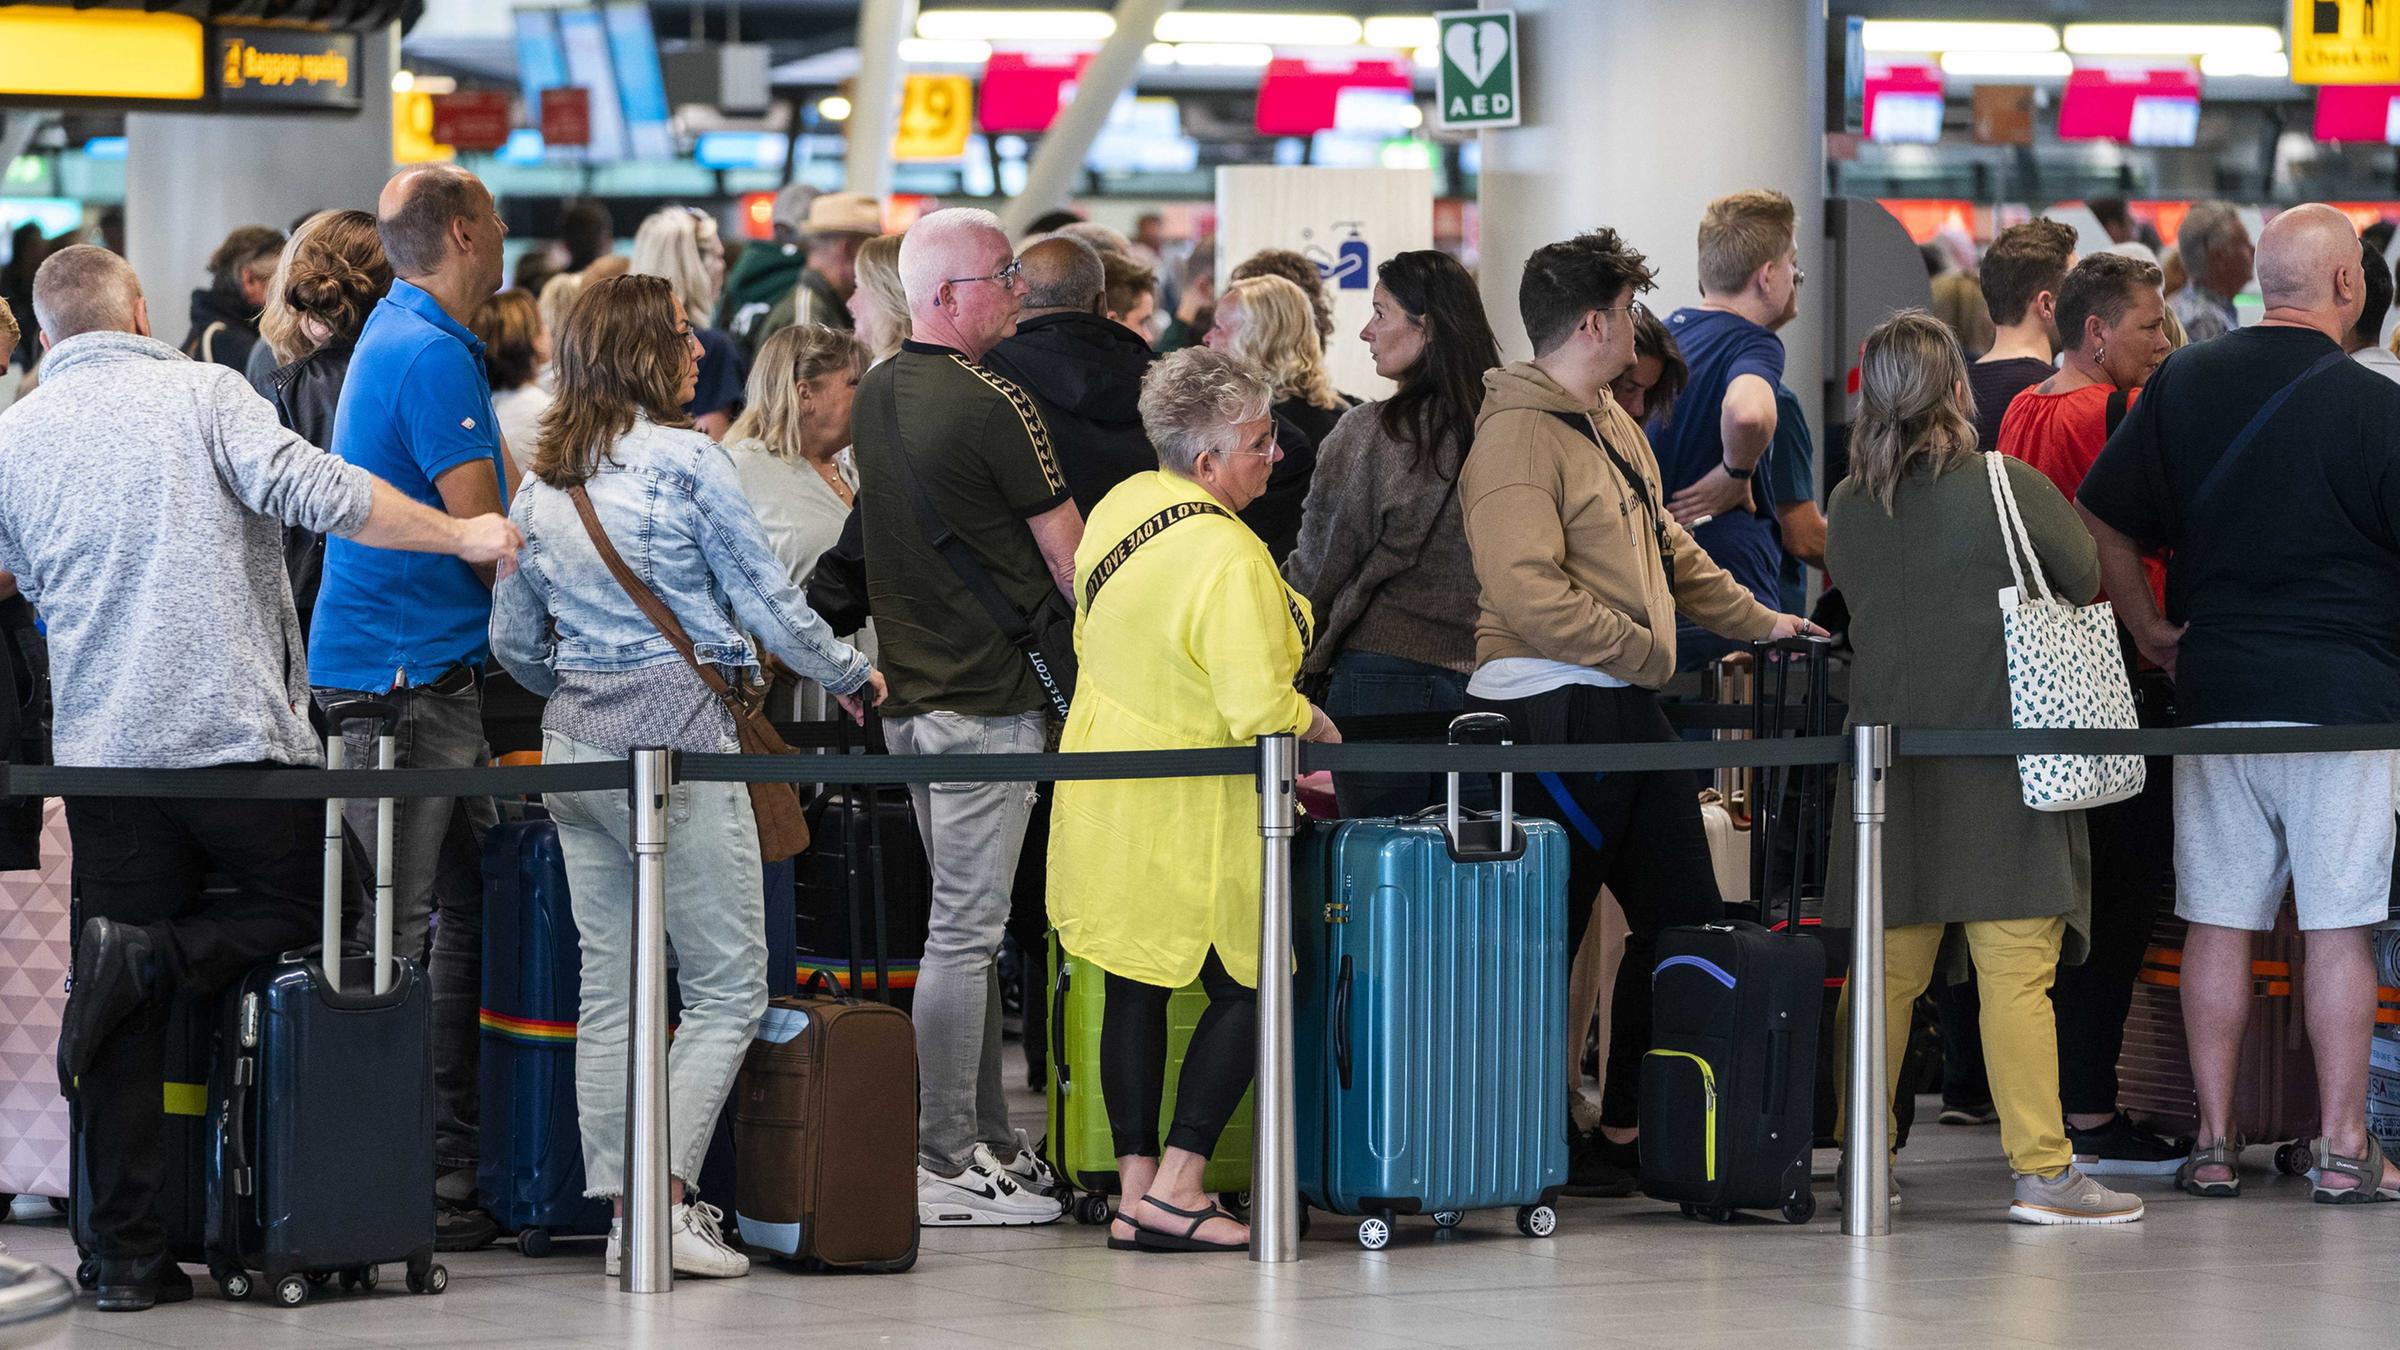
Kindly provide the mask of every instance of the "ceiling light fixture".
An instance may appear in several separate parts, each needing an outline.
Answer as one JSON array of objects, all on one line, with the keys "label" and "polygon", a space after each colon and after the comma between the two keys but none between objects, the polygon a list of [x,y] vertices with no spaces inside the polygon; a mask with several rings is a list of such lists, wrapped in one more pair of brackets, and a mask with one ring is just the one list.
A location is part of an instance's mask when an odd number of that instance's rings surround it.
[{"label": "ceiling light fixture", "polygon": [[904,63],[912,65],[981,65],[987,62],[991,54],[991,43],[982,40],[949,38],[942,39],[913,38],[900,40],[897,53]]},{"label": "ceiling light fixture", "polygon": [[2073,72],[2073,59],[2061,52],[1987,52],[1953,51],[1942,53],[1939,63],[1945,74],[1969,79],[2063,79]]},{"label": "ceiling light fixture", "polygon": [[1114,18],[1101,10],[1014,10],[944,9],[921,12],[916,27],[916,36],[926,39],[997,41],[1100,41],[1114,33]]},{"label": "ceiling light fixture", "polygon": [[2202,55],[2199,62],[2201,73],[2208,77],[2242,77],[2276,79],[2288,79],[2290,75],[2289,56],[2281,52],[2266,53],[2210,53]]},{"label": "ceiling light fixture", "polygon": [[2278,28],[2262,25],[2213,24],[2078,23],[2065,26],[2064,48],[2072,54],[2090,56],[2162,56],[2259,55],[2283,51],[2283,35]]},{"label": "ceiling light fixture", "polygon": [[1160,16],[1154,34],[1161,41],[1184,43],[1261,43],[1276,46],[1343,46],[1359,44],[1363,33],[1359,19],[1339,14],[1174,11]]},{"label": "ceiling light fixture", "polygon": [[1992,52],[2055,52],[2060,46],[2058,31],[2048,24],[2025,22],[1982,22],[1891,20],[1867,20],[1862,26],[1861,41],[1866,50],[1915,53]]}]

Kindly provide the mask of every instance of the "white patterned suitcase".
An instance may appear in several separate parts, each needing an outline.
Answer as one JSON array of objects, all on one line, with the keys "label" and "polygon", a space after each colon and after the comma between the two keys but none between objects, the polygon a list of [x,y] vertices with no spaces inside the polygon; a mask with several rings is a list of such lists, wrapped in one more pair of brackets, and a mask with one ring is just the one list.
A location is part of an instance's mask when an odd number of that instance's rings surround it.
[{"label": "white patterned suitcase", "polygon": [[68,1194],[70,1143],[68,1107],[57,1086],[56,1056],[71,950],[70,883],[71,863],[64,803],[55,797],[44,802],[40,869],[0,874],[0,1193],[65,1198]]}]

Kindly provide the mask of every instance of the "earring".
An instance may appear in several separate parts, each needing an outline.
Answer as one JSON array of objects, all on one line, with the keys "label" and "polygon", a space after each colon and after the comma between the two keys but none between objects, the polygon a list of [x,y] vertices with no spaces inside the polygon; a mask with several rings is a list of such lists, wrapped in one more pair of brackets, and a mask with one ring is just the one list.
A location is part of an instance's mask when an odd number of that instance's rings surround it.
[{"label": "earring", "polygon": [[2106,349],[2104,343],[2096,349],[2094,360],[2096,363],[2105,364]]}]

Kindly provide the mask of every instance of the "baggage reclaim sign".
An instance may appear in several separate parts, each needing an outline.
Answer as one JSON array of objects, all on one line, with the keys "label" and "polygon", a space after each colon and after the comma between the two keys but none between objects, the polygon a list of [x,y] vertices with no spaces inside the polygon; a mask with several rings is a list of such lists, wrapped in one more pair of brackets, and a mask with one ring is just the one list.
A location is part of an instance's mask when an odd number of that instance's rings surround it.
[{"label": "baggage reclaim sign", "polygon": [[1448,130],[1514,127],[1521,123],[1516,14],[1506,10],[1472,10],[1437,13],[1439,59],[1437,89],[1436,126]]},{"label": "baggage reclaim sign", "polygon": [[218,23],[210,26],[216,96],[220,108],[310,108],[356,110],[363,106],[358,56],[359,40],[356,33]]}]

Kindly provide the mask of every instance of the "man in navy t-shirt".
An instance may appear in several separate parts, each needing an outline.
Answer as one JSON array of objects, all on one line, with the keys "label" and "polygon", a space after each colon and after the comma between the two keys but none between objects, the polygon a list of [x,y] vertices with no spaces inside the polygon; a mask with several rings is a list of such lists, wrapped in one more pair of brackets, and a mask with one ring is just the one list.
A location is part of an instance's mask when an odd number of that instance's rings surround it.
[{"label": "man in navy t-shirt", "polygon": [[[378,231],[396,280],[361,332],[339,400],[331,450],[422,504],[462,517],[506,512],[505,456],[482,360],[483,346],[464,322],[501,284],[504,228],[488,190],[471,174],[447,164],[406,168],[389,181],[378,202]],[[488,663],[492,572],[454,559],[375,548],[337,537],[329,541],[308,645],[310,680],[320,707],[369,696],[395,706],[400,768],[470,767],[489,759],[482,723],[482,675]],[[490,798],[404,798],[395,805],[394,867],[395,951],[426,966],[431,987],[438,1243],[444,1251],[488,1245],[498,1227],[474,1202],[482,926],[481,843],[497,816]],[[373,764],[376,727],[361,721],[344,729],[346,752],[352,765]],[[374,802],[359,801],[346,808],[353,843],[374,840]]]},{"label": "man in navy t-shirt", "polygon": [[[1702,304],[1678,310],[1666,321],[1691,374],[1671,418],[1653,437],[1671,513],[1690,530],[1696,542],[1765,605],[1781,608],[1780,579],[1787,551],[1809,563],[1822,557],[1823,520],[1811,493],[1789,501],[1777,501],[1761,471],[1776,437],[1785,351],[1775,331],[1795,316],[1803,274],[1797,263],[1794,204],[1780,192],[1752,189],[1712,201],[1699,227],[1698,249]],[[1693,669],[1724,653],[1694,633],[1691,643],[1679,642],[1683,669]]]}]

